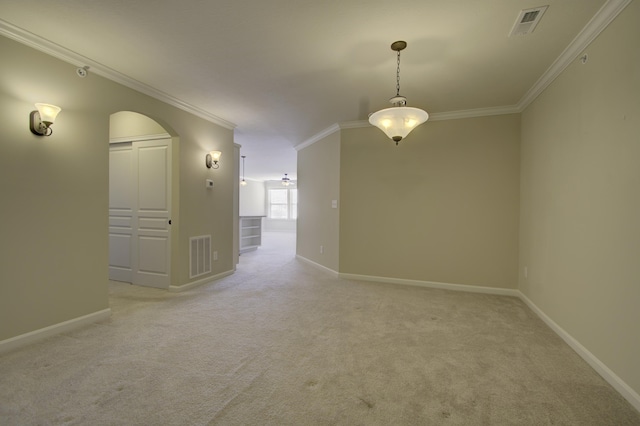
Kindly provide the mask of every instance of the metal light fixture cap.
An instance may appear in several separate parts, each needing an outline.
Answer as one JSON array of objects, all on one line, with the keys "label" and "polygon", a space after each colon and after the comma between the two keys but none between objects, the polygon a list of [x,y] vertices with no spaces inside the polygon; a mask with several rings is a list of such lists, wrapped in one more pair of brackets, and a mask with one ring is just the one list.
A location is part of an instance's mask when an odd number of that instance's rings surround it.
[{"label": "metal light fixture cap", "polygon": [[398,51],[398,52],[405,49],[407,47],[407,43],[404,41],[396,41],[391,44],[391,49],[394,51]]}]

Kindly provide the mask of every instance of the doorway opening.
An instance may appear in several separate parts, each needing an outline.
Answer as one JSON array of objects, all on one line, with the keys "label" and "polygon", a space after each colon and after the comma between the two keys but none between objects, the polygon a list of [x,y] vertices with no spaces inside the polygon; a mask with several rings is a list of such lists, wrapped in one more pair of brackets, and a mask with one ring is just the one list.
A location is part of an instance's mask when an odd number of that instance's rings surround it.
[{"label": "doorway opening", "polygon": [[158,288],[169,288],[171,280],[172,246],[172,155],[173,139],[166,129],[154,120],[144,115],[128,111],[120,111],[110,116],[109,165],[109,279]]},{"label": "doorway opening", "polygon": [[[270,255],[278,255],[295,258],[296,242],[297,202],[297,185],[296,181],[290,181],[287,186],[283,186],[282,181],[249,181],[247,185],[240,187],[239,207],[240,215],[240,255],[252,254],[250,256]],[[244,264],[240,258],[240,265]]]}]

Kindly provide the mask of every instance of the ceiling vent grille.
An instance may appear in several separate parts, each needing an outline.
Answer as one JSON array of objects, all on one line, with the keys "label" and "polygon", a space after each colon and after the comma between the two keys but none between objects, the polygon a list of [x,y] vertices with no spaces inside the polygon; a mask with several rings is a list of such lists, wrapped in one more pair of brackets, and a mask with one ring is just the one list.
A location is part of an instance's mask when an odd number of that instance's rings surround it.
[{"label": "ceiling vent grille", "polygon": [[520,12],[511,31],[509,35],[510,37],[516,35],[525,35],[533,32],[535,28],[540,21],[542,17],[548,6],[542,6],[537,8],[522,10]]}]

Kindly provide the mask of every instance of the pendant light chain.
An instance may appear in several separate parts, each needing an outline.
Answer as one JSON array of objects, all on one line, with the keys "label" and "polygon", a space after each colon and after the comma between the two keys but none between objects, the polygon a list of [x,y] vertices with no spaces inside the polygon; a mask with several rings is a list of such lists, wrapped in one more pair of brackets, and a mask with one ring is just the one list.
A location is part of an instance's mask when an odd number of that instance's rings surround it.
[{"label": "pendant light chain", "polygon": [[245,160],[246,156],[242,155],[242,179],[240,183],[242,187],[243,186],[247,185],[247,183],[245,180]]},{"label": "pendant light chain", "polygon": [[396,87],[397,91],[396,96],[400,96],[400,50],[398,50],[397,53],[397,83]]}]

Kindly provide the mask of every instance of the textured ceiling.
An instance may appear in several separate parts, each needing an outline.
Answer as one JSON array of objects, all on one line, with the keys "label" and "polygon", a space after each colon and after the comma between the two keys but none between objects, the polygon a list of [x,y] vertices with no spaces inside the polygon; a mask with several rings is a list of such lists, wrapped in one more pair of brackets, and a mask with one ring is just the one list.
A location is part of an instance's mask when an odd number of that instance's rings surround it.
[{"label": "textured ceiling", "polygon": [[[389,46],[395,39],[409,42],[401,58],[401,93],[407,97],[409,105],[427,110],[429,114],[516,105],[606,2],[602,0],[397,0],[393,2],[378,0],[265,0],[261,1],[213,0],[0,0],[1,19],[80,55],[236,125],[235,138],[246,158],[246,178],[279,180],[285,172],[295,179],[296,155],[294,147],[336,123],[367,119],[369,113],[389,106],[388,99],[395,94],[396,56]],[[550,5],[536,30],[531,35],[507,37],[521,9]]]}]

